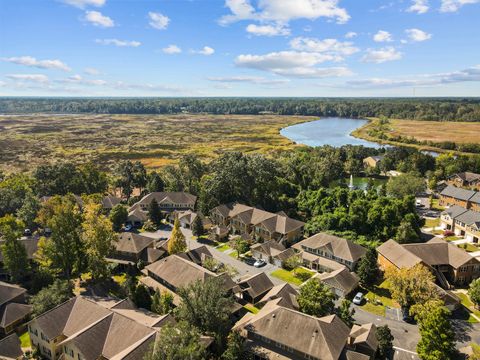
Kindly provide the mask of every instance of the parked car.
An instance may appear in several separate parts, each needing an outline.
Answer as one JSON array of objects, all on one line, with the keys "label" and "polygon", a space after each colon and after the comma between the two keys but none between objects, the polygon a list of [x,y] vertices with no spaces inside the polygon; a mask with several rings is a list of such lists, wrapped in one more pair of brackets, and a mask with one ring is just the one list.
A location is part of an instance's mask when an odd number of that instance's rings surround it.
[{"label": "parked car", "polygon": [[256,260],[252,257],[244,257],[243,260],[247,265],[249,265],[253,266],[255,264]]},{"label": "parked car", "polygon": [[32,236],[32,231],[30,229],[26,228],[27,229],[24,229],[23,235],[28,237]]},{"label": "parked car", "polygon": [[361,305],[362,301],[363,301],[364,295],[362,292],[358,292],[353,299],[353,301],[352,302],[357,305]]},{"label": "parked car", "polygon": [[422,201],[419,199],[418,198],[415,202],[416,207],[423,207]]},{"label": "parked car", "polygon": [[133,231],[134,227],[130,224],[126,225],[124,229],[126,232],[130,232]]},{"label": "parked car", "polygon": [[261,259],[257,259],[254,264],[254,267],[259,268],[265,266],[266,264],[265,260]]}]

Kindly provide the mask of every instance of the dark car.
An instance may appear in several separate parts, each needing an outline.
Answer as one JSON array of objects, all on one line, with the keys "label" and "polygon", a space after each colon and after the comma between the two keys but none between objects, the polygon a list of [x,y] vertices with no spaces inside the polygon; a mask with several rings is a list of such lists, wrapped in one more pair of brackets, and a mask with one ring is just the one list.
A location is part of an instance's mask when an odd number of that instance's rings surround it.
[{"label": "dark car", "polygon": [[24,229],[23,235],[27,237],[28,237],[32,236],[32,232],[31,230],[27,228],[28,229]]},{"label": "dark car", "polygon": [[249,265],[253,266],[256,260],[254,258],[250,257],[246,257],[242,260],[248,265]]},{"label": "dark car", "polygon": [[134,227],[130,224],[126,225],[124,229],[126,232],[130,232],[133,231]]}]

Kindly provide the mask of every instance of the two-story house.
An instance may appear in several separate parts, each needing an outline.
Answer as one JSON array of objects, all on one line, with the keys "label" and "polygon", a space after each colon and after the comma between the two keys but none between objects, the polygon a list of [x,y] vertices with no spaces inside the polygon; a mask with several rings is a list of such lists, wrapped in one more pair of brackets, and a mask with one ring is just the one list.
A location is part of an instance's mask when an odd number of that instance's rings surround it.
[{"label": "two-story house", "polygon": [[475,191],[461,188],[452,185],[448,185],[440,194],[439,205],[445,207],[455,206],[459,206],[467,209],[471,207],[470,199],[477,193]]},{"label": "two-story house", "polygon": [[257,359],[291,359],[295,360],[306,359],[314,360],[335,359],[357,359],[365,360],[372,359],[378,347],[378,343],[375,338],[376,328],[374,324],[355,326],[351,329],[336,315],[331,315],[319,318],[304,314],[293,309],[278,305],[281,299],[276,299],[268,302],[257,314],[249,313],[239,320],[234,327],[246,340],[246,349]]},{"label": "two-story house", "polygon": [[166,249],[162,248],[155,248],[155,239],[143,235],[130,232],[123,232],[118,235],[118,239],[114,244],[115,250],[108,259],[111,262],[122,264],[127,264],[134,265],[141,261],[146,264],[151,264],[167,254]]},{"label": "two-story house", "polygon": [[28,318],[32,311],[32,306],[27,304],[26,303],[26,294],[27,290],[19,286],[3,282],[0,282],[0,337],[13,333],[17,329],[21,328],[26,319]]},{"label": "two-story house", "polygon": [[211,210],[210,214],[210,218],[214,224],[229,227],[234,234],[249,234],[253,239],[260,238],[265,241],[274,240],[285,245],[291,244],[299,240],[303,235],[303,230],[305,223],[291,218],[283,213],[273,213],[252,207],[237,203],[229,203],[217,207]]},{"label": "two-story house", "polygon": [[469,242],[478,243],[480,238],[480,212],[469,210],[455,205],[442,212],[441,217],[441,228],[447,230],[453,231],[458,236],[464,236]]},{"label": "two-story house", "polygon": [[349,240],[325,233],[319,233],[291,246],[298,251],[303,260],[304,266],[320,272],[328,272],[340,269],[343,266],[347,267],[350,271],[354,270],[360,258],[366,253],[366,249],[359,245]]},{"label": "two-story house", "polygon": [[480,174],[469,172],[462,172],[452,175],[447,178],[447,183],[454,186],[466,188],[475,190],[480,191]]},{"label": "two-story house", "polygon": [[96,299],[79,296],[71,299],[35,318],[27,324],[32,346],[38,350],[42,357],[52,360],[125,359],[142,359],[151,350],[159,329],[166,324],[174,321],[171,315],[159,315],[137,308],[128,300],[117,301],[109,299]]}]

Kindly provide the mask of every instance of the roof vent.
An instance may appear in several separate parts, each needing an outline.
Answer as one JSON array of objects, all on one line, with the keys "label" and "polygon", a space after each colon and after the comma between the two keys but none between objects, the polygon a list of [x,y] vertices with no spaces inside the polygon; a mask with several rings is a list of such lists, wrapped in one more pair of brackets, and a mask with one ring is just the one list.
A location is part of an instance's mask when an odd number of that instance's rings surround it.
[{"label": "roof vent", "polygon": [[272,317],[275,318],[276,316],[276,314],[273,314]]}]

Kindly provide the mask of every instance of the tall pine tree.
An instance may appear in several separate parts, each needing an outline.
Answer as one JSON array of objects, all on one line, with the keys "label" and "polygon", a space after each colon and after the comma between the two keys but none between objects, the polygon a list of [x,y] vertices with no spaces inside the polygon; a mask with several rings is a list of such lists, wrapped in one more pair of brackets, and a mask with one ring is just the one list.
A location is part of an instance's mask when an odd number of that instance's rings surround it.
[{"label": "tall pine tree", "polygon": [[180,228],[180,226],[178,218],[176,218],[174,223],[174,227],[171,234],[170,238],[168,242],[168,253],[171,255],[179,253],[184,252],[187,250],[187,245],[185,237]]}]

